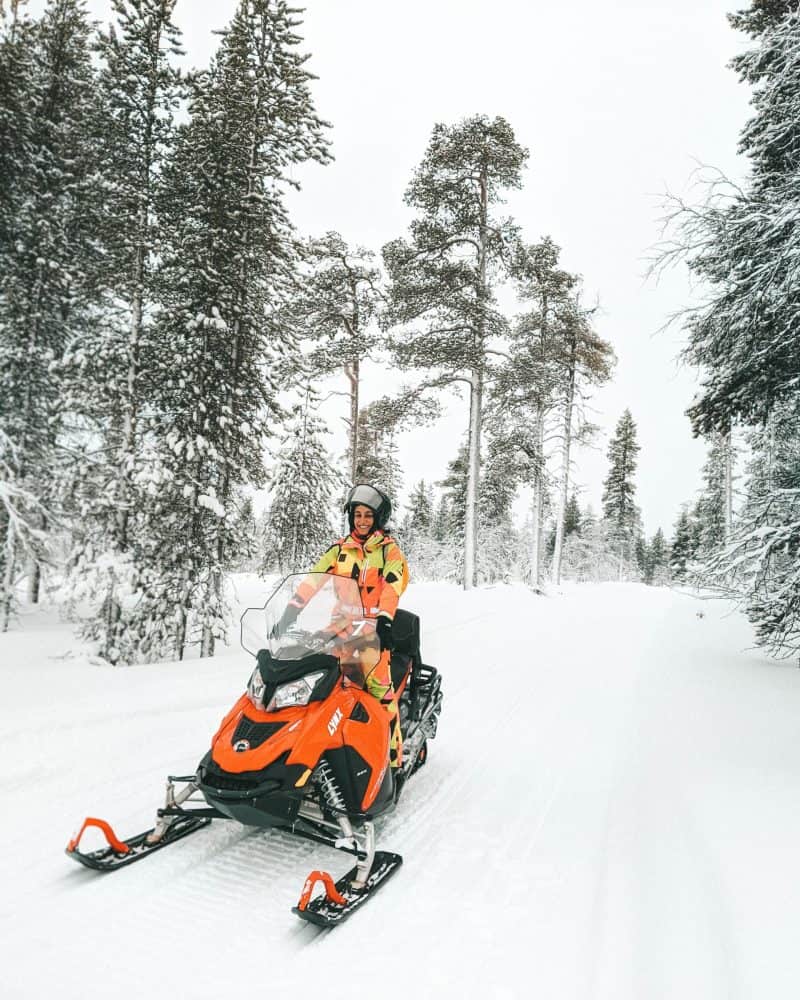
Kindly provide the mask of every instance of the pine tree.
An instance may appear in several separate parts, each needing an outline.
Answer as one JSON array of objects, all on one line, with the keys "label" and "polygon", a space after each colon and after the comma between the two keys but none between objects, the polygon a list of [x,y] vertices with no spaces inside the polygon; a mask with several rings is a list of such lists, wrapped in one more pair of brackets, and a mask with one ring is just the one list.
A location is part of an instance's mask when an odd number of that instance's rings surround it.
[{"label": "pine tree", "polygon": [[610,443],[608,453],[610,468],[604,483],[604,491],[602,499],[604,517],[608,523],[609,528],[620,563],[620,573],[625,562],[630,560],[639,530],[639,512],[635,502],[635,486],[633,478],[637,465],[637,455],[640,450],[636,434],[636,427],[630,411],[626,409],[617,424],[614,436]]},{"label": "pine tree", "polygon": [[580,534],[583,520],[578,500],[577,494],[573,491],[565,508],[564,519],[564,533],[565,539],[570,537],[574,533]]},{"label": "pine tree", "polygon": [[765,428],[751,434],[752,457],[748,465],[749,481],[744,503],[731,543],[706,560],[696,573],[696,583],[742,601],[759,641],[778,656],[795,655],[800,649],[800,433],[800,401],[776,403]]},{"label": "pine tree", "polygon": [[341,479],[324,445],[324,436],[329,433],[324,423],[310,411],[311,397],[308,393],[304,406],[296,408],[283,439],[276,466],[271,476],[271,500],[267,522],[262,571],[276,569],[283,574],[301,572],[310,567],[329,546],[336,535],[332,513],[341,485]]},{"label": "pine tree", "polygon": [[[57,447],[63,411],[58,368],[71,337],[94,317],[97,248],[95,235],[100,208],[94,166],[97,157],[90,124],[95,118],[95,88],[90,49],[90,27],[82,0],[51,0],[37,23],[15,15],[6,27],[0,47],[0,133],[10,141],[0,154],[3,172],[0,200],[0,427],[17,458],[15,474],[23,495],[29,498],[23,517],[38,524],[38,538],[48,525],[45,510],[57,505],[53,490],[63,456]],[[33,600],[37,597],[42,547],[28,547],[14,529],[18,521],[7,514],[2,518],[4,562],[0,591],[0,631],[7,628],[20,568],[27,558]],[[7,87],[5,72],[16,73]]]},{"label": "pine tree", "polygon": [[688,566],[694,555],[693,533],[687,506],[683,507],[676,523],[672,542],[670,546],[670,556],[669,561],[670,573],[675,580],[682,581],[686,580]]},{"label": "pine tree", "polygon": [[513,131],[505,119],[474,116],[452,127],[436,124],[426,153],[407,191],[405,201],[419,213],[411,225],[411,242],[398,239],[384,247],[383,255],[390,278],[390,321],[404,330],[391,341],[399,366],[429,371],[429,385],[435,387],[462,382],[469,384],[470,406],[465,524],[464,587],[471,588],[478,578],[476,561],[483,398],[489,358],[487,354],[491,339],[508,327],[495,302],[495,285],[509,269],[507,246],[516,239],[516,230],[510,222],[494,218],[491,212],[504,190],[520,187],[520,175],[528,154],[515,140]]},{"label": "pine tree", "polygon": [[663,530],[659,528],[653,536],[646,548],[644,571],[644,582],[648,584],[662,585],[669,581],[669,555]]},{"label": "pine tree", "polygon": [[591,312],[581,307],[579,297],[575,296],[569,303],[562,320],[561,331],[562,347],[558,357],[563,389],[562,404],[563,411],[561,468],[556,516],[556,531],[553,561],[552,578],[557,585],[560,581],[561,553],[564,535],[564,516],[569,486],[570,458],[577,404],[584,394],[585,387],[601,385],[609,380],[614,361],[614,355],[610,345],[596,334],[591,325]]},{"label": "pine tree", "polygon": [[715,552],[728,541],[730,536],[729,519],[729,472],[731,460],[731,450],[728,436],[716,435],[713,439],[707,460],[703,468],[703,487],[694,509],[694,516],[699,534],[699,558],[704,559]]},{"label": "pine tree", "polygon": [[765,421],[776,402],[793,398],[800,375],[800,346],[793,321],[799,304],[794,262],[800,250],[798,228],[786,221],[796,219],[800,206],[795,175],[800,151],[800,13],[792,2],[755,0],[749,9],[732,16],[733,25],[748,32],[755,43],[731,61],[743,81],[752,87],[753,116],[742,131],[739,146],[751,163],[746,184],[737,186],[714,174],[705,204],[690,207],[673,198],[673,237],[661,257],[661,265],[682,259],[708,290],[701,304],[685,313],[688,344],[684,357],[702,372],[701,390],[688,412],[696,433],[727,433],[738,420],[750,426]]},{"label": "pine tree", "polygon": [[[97,617],[84,622],[84,632],[97,641],[106,659],[123,649],[126,659],[137,659],[139,636],[144,642],[152,629],[136,618],[149,610],[146,602],[131,600],[124,614],[119,595],[138,591],[143,550],[134,530],[152,531],[143,516],[148,496],[141,489],[151,479],[149,429],[141,417],[153,408],[152,386],[164,351],[153,320],[160,304],[158,263],[165,234],[156,207],[163,198],[163,163],[175,140],[174,113],[182,94],[180,73],[170,60],[180,53],[179,34],[171,19],[176,0],[111,0],[116,22],[98,40],[97,49],[102,64],[97,89],[103,113],[99,131],[99,170],[103,177],[103,217],[98,235],[105,251],[97,273],[105,298],[102,322],[85,329],[71,344],[62,369],[68,408],[93,431],[86,441],[95,458],[78,485],[81,496],[79,522],[73,564],[83,578],[93,574],[101,603]],[[118,578],[124,567],[131,579]]]},{"label": "pine tree", "polygon": [[379,342],[372,327],[382,298],[380,271],[374,262],[374,254],[362,247],[351,249],[337,232],[330,232],[319,238],[309,240],[305,249],[308,268],[288,309],[288,315],[296,332],[316,345],[307,362],[317,375],[324,376],[343,369],[349,381],[350,410],[348,427],[350,436],[349,463],[351,480],[355,482],[358,477],[359,394],[362,363],[375,354]]},{"label": "pine tree", "polygon": [[391,498],[398,498],[402,483],[402,469],[399,463],[397,451],[397,425],[402,416],[396,408],[387,400],[378,400],[362,409],[359,414],[359,429],[357,441],[358,453],[354,483],[369,483],[381,489]]},{"label": "pine tree", "polygon": [[160,523],[170,546],[170,565],[159,570],[162,599],[169,607],[178,656],[189,641],[200,641],[202,654],[209,655],[227,627],[222,575],[231,549],[237,550],[232,513],[236,496],[264,480],[262,452],[282,413],[278,400],[287,359],[296,351],[295,339],[279,318],[294,284],[295,244],[283,197],[292,165],[309,159],[328,160],[323,124],[314,112],[294,11],[282,0],[241,0],[208,72],[193,80],[188,122],[180,130],[165,172],[166,187],[160,210],[168,235],[161,280],[164,301],[153,336],[169,346],[154,377],[155,416],[150,427],[171,486],[162,496],[171,514]]},{"label": "pine tree", "polygon": [[427,486],[424,480],[420,480],[413,489],[406,505],[406,514],[404,520],[404,534],[413,531],[430,536],[434,517],[434,502],[431,489]]}]

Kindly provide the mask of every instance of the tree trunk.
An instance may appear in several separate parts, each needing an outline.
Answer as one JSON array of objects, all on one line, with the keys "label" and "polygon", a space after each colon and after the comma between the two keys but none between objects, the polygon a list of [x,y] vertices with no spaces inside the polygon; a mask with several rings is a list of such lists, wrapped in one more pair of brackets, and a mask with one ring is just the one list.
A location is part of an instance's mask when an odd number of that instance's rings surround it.
[{"label": "tree trunk", "polygon": [[39,561],[35,557],[31,556],[28,563],[28,602],[31,604],[38,604],[40,598],[41,568]]},{"label": "tree trunk", "polygon": [[345,370],[350,383],[350,425],[351,485],[355,485],[357,480],[358,448],[359,444],[358,435],[359,395],[360,361],[355,358]]},{"label": "tree trunk", "polygon": [[463,587],[468,590],[477,584],[477,523],[478,485],[480,473],[480,441],[482,390],[482,379],[480,371],[474,371],[471,378],[467,481],[466,488],[464,572]]},{"label": "tree trunk", "polygon": [[725,498],[724,521],[724,542],[726,546],[730,544],[732,535],[733,515],[732,483],[733,477],[733,462],[732,433],[729,429],[724,439],[725,449]]},{"label": "tree trunk", "polygon": [[487,278],[488,170],[483,163],[480,176],[479,271],[478,298],[479,302],[479,316],[475,339],[478,365],[472,369],[470,380],[470,407],[465,527],[464,589],[470,589],[477,584],[478,509],[480,482],[480,451],[482,422],[483,370],[483,354],[486,329]]},{"label": "tree trunk", "polygon": [[574,401],[576,372],[575,351],[575,344],[573,339],[565,404],[562,451],[562,466],[556,520],[556,530],[552,577],[555,586],[560,585],[561,559],[563,546],[565,511],[567,500],[569,481],[571,439],[571,429]]},{"label": "tree trunk", "polygon": [[3,578],[2,591],[0,595],[0,632],[8,632],[13,604],[13,595],[16,554],[16,544],[14,524],[13,520],[9,518],[6,535],[5,552],[5,570]]},{"label": "tree trunk", "polygon": [[536,465],[534,473],[533,486],[531,564],[531,586],[538,592],[541,588],[541,551],[543,500],[544,476],[543,453],[544,419],[543,409],[540,404],[537,408],[536,427]]}]

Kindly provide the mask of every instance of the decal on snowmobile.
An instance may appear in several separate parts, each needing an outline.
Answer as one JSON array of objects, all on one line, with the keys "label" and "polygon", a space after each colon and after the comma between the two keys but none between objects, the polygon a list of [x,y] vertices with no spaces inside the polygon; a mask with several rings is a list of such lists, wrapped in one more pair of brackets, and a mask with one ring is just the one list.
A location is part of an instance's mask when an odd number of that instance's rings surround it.
[{"label": "decal on snowmobile", "polygon": [[250,750],[251,746],[249,741],[245,739],[240,739],[234,744],[234,748],[235,752],[240,753]]},{"label": "decal on snowmobile", "polygon": [[329,734],[333,737],[343,717],[341,709],[338,707],[329,721],[327,727]]}]

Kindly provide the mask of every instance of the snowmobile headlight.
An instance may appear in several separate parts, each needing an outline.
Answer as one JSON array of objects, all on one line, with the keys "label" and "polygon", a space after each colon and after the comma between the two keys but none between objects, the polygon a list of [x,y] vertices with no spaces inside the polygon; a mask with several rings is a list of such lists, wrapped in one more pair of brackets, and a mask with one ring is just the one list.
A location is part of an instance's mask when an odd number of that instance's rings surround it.
[{"label": "snowmobile headlight", "polygon": [[253,673],[248,684],[247,693],[252,704],[259,710],[264,710],[263,698],[265,686],[258,666]]},{"label": "snowmobile headlight", "polygon": [[267,707],[267,712],[293,706],[302,706],[307,705],[310,697],[318,681],[325,676],[325,671],[318,671],[306,675],[296,680],[279,685]]}]

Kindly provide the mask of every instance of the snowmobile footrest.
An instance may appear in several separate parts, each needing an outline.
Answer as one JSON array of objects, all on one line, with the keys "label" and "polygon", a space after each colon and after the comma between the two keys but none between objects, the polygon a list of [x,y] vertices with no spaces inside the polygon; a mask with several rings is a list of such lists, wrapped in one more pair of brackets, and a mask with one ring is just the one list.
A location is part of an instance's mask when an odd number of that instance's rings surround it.
[{"label": "snowmobile footrest", "polygon": [[[77,836],[70,841],[66,849],[66,854],[73,860],[91,869],[99,871],[110,871],[132,863],[208,825],[212,819],[205,817],[193,817],[187,814],[183,817],[178,817],[168,828],[162,837],[154,843],[148,843],[148,837],[154,832],[153,828],[126,840],[119,840],[107,822],[87,817]],[[85,853],[79,850],[79,842],[87,827],[95,827],[101,830],[109,843],[108,847]]]},{"label": "snowmobile footrest", "polygon": [[[340,923],[369,899],[402,864],[402,856],[389,852],[377,851],[368,877],[363,887],[356,889],[353,885],[358,873],[358,866],[353,868],[333,885],[332,879],[327,873],[313,872],[306,881],[303,892],[297,906],[292,911],[303,919],[321,927],[332,927]],[[325,894],[311,899],[311,893],[318,880],[325,884]]]}]

